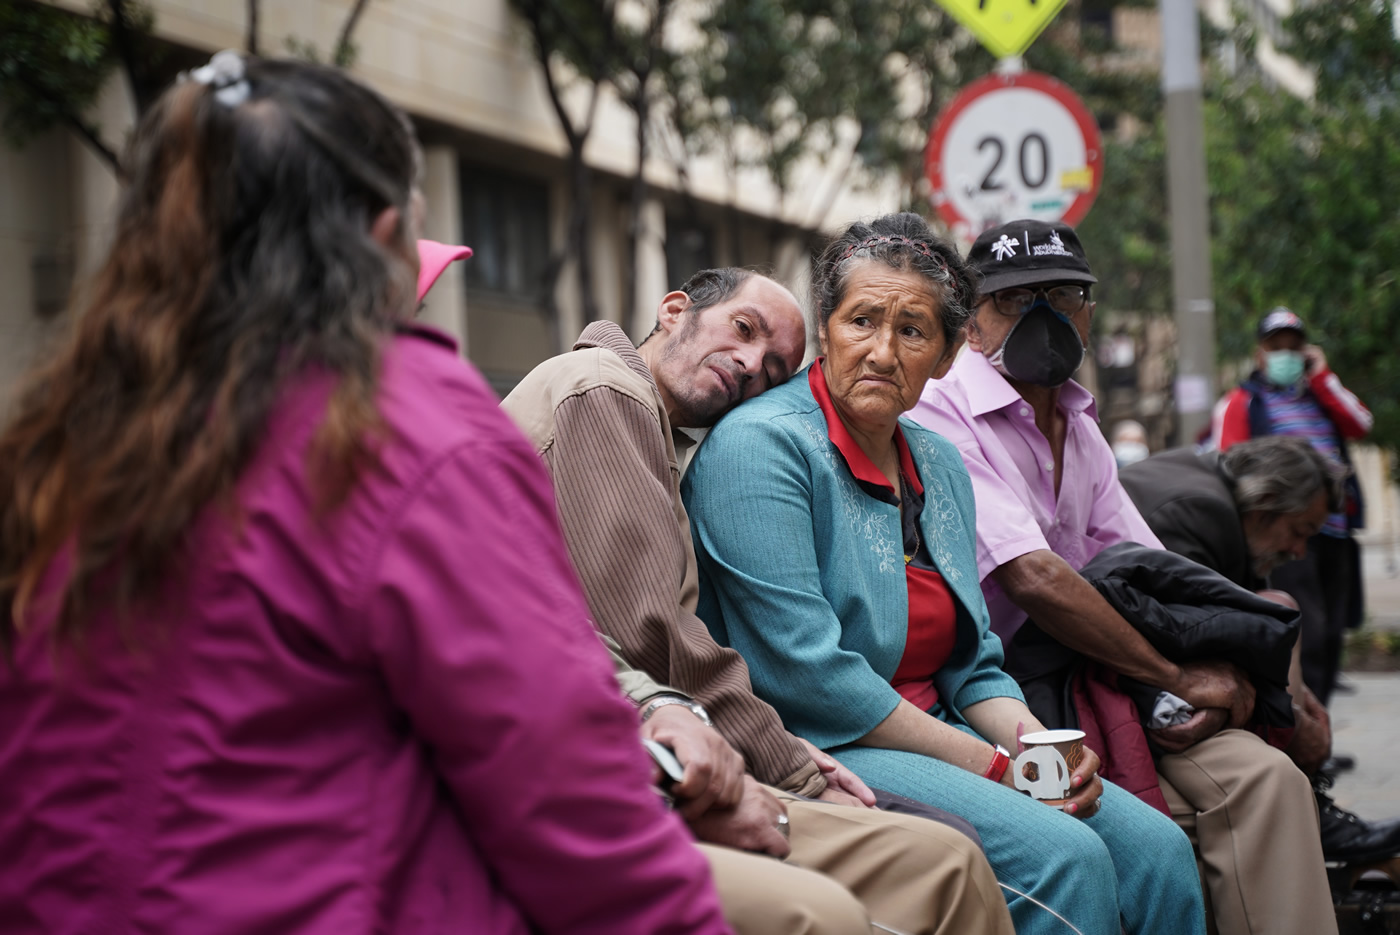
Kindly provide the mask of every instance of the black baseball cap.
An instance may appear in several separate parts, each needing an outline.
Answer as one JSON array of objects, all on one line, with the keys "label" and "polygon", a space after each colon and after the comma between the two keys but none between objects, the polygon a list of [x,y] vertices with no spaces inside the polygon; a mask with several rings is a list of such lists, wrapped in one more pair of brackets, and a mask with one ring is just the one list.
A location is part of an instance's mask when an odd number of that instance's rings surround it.
[{"label": "black baseball cap", "polygon": [[1260,320],[1257,337],[1261,340],[1279,331],[1290,330],[1296,331],[1302,336],[1306,337],[1306,328],[1302,319],[1291,310],[1283,306],[1278,306],[1273,309]]},{"label": "black baseball cap", "polygon": [[1097,283],[1097,279],[1091,272],[1081,244],[1073,228],[1065,224],[1026,219],[1006,223],[986,231],[977,237],[968,254],[968,263],[982,275],[981,293],[986,294],[1014,287],[1047,282]]}]

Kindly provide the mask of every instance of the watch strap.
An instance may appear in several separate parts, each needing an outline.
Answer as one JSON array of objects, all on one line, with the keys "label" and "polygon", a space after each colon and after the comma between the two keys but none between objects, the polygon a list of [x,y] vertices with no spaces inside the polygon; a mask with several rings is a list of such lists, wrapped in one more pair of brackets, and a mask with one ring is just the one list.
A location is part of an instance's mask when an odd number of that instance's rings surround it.
[{"label": "watch strap", "polygon": [[643,707],[641,713],[641,719],[644,723],[661,707],[668,705],[680,705],[685,707],[708,727],[714,727],[704,707],[693,700],[676,695],[664,694],[650,699]]}]

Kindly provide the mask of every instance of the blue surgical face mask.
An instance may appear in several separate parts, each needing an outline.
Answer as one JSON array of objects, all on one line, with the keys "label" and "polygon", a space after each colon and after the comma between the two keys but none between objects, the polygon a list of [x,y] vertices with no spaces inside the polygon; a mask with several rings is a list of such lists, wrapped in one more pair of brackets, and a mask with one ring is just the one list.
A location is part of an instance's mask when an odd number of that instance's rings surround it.
[{"label": "blue surgical face mask", "polygon": [[1300,351],[1286,350],[1265,352],[1264,376],[1272,385],[1286,387],[1296,384],[1304,375],[1305,363],[1303,355]]}]

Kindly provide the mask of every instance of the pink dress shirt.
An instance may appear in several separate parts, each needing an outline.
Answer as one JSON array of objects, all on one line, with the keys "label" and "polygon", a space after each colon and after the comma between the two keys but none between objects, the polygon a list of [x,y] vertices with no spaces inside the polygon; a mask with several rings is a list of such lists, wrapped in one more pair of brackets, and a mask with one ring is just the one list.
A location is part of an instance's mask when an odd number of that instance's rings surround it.
[{"label": "pink dress shirt", "polygon": [[1033,409],[981,353],[966,349],[943,380],[930,380],[909,417],[946,438],[958,448],[971,476],[976,503],[977,560],[992,627],[1006,644],[1027,618],[989,575],[994,569],[1024,554],[1043,549],[1054,551],[1078,571],[1106,547],[1128,540],[1152,547],[1162,547],[1120,485],[1111,449],[1098,427],[1094,398],[1073,380],[1063,386],[1059,403],[1067,418],[1060,494],[1054,491],[1054,464],[1049,442],[1035,425]]},{"label": "pink dress shirt", "polygon": [[300,379],[281,396],[259,451],[237,487],[238,521],[211,507],[197,519],[172,588],[131,620],[137,652],[125,649],[109,614],[100,614],[81,653],[50,653],[48,619],[36,612],[10,666],[0,663],[0,931],[8,935],[102,933],[335,933],[588,933],[727,932],[704,858],[652,790],[634,707],[623,701],[563,545],[547,472],[478,374],[459,359],[449,341],[420,329],[387,340],[378,402],[387,428],[378,459],[345,503],[324,520],[314,519],[305,456],[331,387],[325,376]]}]

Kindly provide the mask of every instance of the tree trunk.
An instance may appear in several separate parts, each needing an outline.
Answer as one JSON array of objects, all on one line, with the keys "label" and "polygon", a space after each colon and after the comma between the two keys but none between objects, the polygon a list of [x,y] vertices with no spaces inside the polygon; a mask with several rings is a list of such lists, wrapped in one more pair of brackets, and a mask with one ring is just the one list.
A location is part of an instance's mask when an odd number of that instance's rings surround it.
[{"label": "tree trunk", "polygon": [[581,145],[578,150],[571,154],[571,191],[572,205],[569,235],[576,263],[582,315],[586,324],[601,319],[596,302],[593,286],[593,273],[591,257],[591,215],[592,171],[584,159]]},{"label": "tree trunk", "polygon": [[260,0],[247,0],[245,50],[251,55],[256,56],[260,54],[259,47],[259,38]]},{"label": "tree trunk", "polygon": [[647,192],[644,171],[647,155],[647,125],[649,105],[646,93],[646,75],[639,73],[638,95],[633,108],[637,119],[636,142],[637,151],[634,175],[631,181],[623,276],[623,303],[622,312],[624,328],[629,327],[636,308],[638,287],[637,278],[639,265],[637,261],[641,235],[642,217]]},{"label": "tree trunk", "polygon": [[113,43],[122,64],[135,107],[138,121],[161,94],[163,89],[148,77],[144,64],[146,60],[145,50],[138,48],[139,38],[131,21],[129,5],[125,0],[108,0],[107,5],[110,15],[110,29]]},{"label": "tree trunk", "polygon": [[336,67],[347,68],[352,66],[357,55],[357,48],[353,42],[353,36],[363,12],[368,4],[368,0],[356,0],[343,24],[332,54],[332,62]]}]

